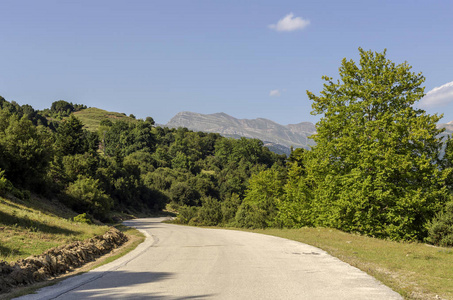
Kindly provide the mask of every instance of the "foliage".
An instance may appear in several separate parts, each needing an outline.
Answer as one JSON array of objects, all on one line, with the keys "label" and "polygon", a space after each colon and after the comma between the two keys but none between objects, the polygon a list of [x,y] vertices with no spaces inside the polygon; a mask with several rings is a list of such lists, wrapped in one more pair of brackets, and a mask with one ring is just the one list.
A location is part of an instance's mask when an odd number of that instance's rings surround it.
[{"label": "foliage", "polygon": [[317,124],[317,133],[313,137],[317,144],[307,155],[306,166],[308,179],[314,184],[314,196],[312,210],[315,225],[334,227],[348,231],[355,231],[371,235],[399,239],[410,239],[423,238],[426,234],[425,224],[443,204],[446,198],[446,191],[443,185],[445,175],[438,165],[438,159],[442,141],[436,136],[443,131],[435,127],[440,118],[436,115],[429,115],[413,106],[423,95],[423,75],[410,72],[410,66],[405,63],[398,65],[385,58],[386,52],[376,53],[359,49],[361,58],[358,66],[352,61],[343,60],[340,69],[340,79],[336,82],[326,76],[322,77],[326,82],[320,96],[307,92],[312,102],[313,114],[324,114]]},{"label": "foliage", "polygon": [[64,120],[59,126],[57,130],[56,137],[55,146],[58,153],[63,156],[66,155],[73,155],[80,154],[84,153],[88,151],[96,151],[99,143],[98,136],[84,130],[82,122],[73,115],[71,115],[68,119]]},{"label": "foliage", "polygon": [[5,171],[5,176],[14,184],[33,189],[39,190],[42,179],[41,173],[45,173],[52,156],[52,141],[50,135],[44,128],[34,126],[32,122],[25,117],[21,118],[4,110],[0,110],[0,168]]},{"label": "foliage", "polygon": [[143,151],[152,152],[155,147],[155,138],[152,130],[152,126],[149,122],[139,121],[136,123],[129,123],[122,121],[117,121],[105,131],[103,138],[104,153],[109,156],[121,159],[126,156],[140,150]]},{"label": "foliage", "polygon": [[75,222],[89,224],[93,224],[93,222],[90,216],[86,213],[82,213],[74,217],[73,220]]},{"label": "foliage", "polygon": [[89,177],[84,177],[80,176],[74,183],[69,184],[68,188],[66,189],[66,193],[71,199],[73,209],[78,212],[87,211],[95,217],[102,219],[106,218],[106,214],[111,208],[113,204],[112,199],[107,195],[104,192],[99,185],[99,180],[96,180]]},{"label": "foliage", "polygon": [[241,198],[236,194],[234,193],[229,196],[221,203],[222,207],[221,206],[222,212],[222,224],[228,225],[229,224],[233,224],[235,220],[235,216],[238,210],[238,209],[242,202]]},{"label": "foliage", "polygon": [[12,191],[13,187],[12,183],[7,179],[6,179],[4,175],[5,171],[0,169],[0,195],[3,196],[7,193],[11,191]]},{"label": "foliage", "polygon": [[202,199],[202,205],[199,209],[198,212],[198,216],[200,221],[203,225],[210,226],[216,225],[222,222],[222,208],[221,204],[218,200],[211,197],[207,197]]},{"label": "foliage", "polygon": [[188,224],[192,219],[196,218],[196,217],[198,213],[198,207],[190,206],[180,206],[178,209],[178,213],[177,217],[176,222],[183,224]]},{"label": "foliage", "polygon": [[[279,173],[272,168],[251,176],[249,183],[243,202],[240,207],[236,219],[239,224],[244,224],[245,227],[260,228],[268,227],[273,225],[274,219],[277,214],[277,207],[283,195],[283,182],[279,177]],[[253,217],[249,219],[249,216],[244,214],[249,211],[254,209]]]},{"label": "foliage", "polygon": [[447,247],[453,247],[453,199],[446,204],[446,205],[442,211],[438,213],[432,221],[428,225],[428,229],[429,235],[427,241],[435,245]]},{"label": "foliage", "polygon": [[288,164],[288,167],[286,183],[283,188],[284,195],[281,197],[281,201],[277,202],[277,214],[275,218],[275,225],[279,227],[296,228],[303,226],[313,226],[315,217],[312,212],[312,200],[313,198],[312,189],[305,175],[304,177],[305,169],[296,161]]}]

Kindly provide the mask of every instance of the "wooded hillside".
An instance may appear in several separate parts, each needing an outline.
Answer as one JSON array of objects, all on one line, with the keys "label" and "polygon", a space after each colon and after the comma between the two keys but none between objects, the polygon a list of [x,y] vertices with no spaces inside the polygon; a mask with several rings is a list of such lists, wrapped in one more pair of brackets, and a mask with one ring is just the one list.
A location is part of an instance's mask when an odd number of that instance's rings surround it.
[{"label": "wooded hillside", "polygon": [[[199,225],[224,225],[252,228],[318,226],[337,228],[345,231],[398,240],[423,240],[442,245],[453,245],[453,212],[452,191],[453,143],[450,139],[443,141],[436,125],[441,116],[427,114],[413,105],[423,97],[423,75],[412,73],[406,63],[397,65],[385,58],[386,54],[360,50],[360,63],[343,60],[340,69],[340,79],[335,81],[327,76],[320,96],[307,92],[313,103],[313,113],[323,115],[316,126],[317,133],[313,137],[317,144],[310,150],[294,149],[289,157],[271,152],[257,139],[229,139],[213,133],[193,132],[184,128],[174,129],[156,127],[151,116],[143,120],[86,107],[61,100],[53,103],[49,109],[41,111],[0,98],[0,193],[26,197],[32,192],[54,198],[76,211],[104,221],[109,220],[112,211],[143,212],[167,209],[178,213],[177,222]],[[445,155],[441,158],[440,151],[445,145]],[[88,122],[88,131],[83,125]]]}]

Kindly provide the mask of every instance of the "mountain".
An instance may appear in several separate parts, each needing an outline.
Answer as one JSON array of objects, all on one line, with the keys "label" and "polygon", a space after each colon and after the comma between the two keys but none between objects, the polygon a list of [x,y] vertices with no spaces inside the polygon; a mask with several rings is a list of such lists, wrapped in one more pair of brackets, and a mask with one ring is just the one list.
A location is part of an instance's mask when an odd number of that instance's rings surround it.
[{"label": "mountain", "polygon": [[451,121],[447,123],[438,124],[438,127],[442,128],[446,128],[445,129],[444,135],[451,135],[453,132],[453,121]]},{"label": "mountain", "polygon": [[[316,132],[315,124],[308,122],[303,122],[296,124],[282,125],[267,119],[262,118],[252,119],[237,119],[225,113],[203,114],[191,112],[180,112],[173,117],[165,126],[172,128],[185,127],[191,130],[216,133],[220,133],[223,136],[237,138],[243,137],[260,139],[271,150],[277,153],[289,154],[291,146],[295,148],[304,148],[308,149],[315,142],[308,137]],[[453,132],[453,121],[450,122],[438,124],[438,128],[445,128],[445,132],[441,136],[451,136]]]},{"label": "mountain", "polygon": [[262,118],[254,119],[237,119],[225,113],[203,114],[188,112],[180,112],[171,119],[165,126],[172,128],[185,127],[191,130],[207,132],[219,133],[223,136],[237,138],[243,137],[250,138],[256,138],[262,140],[265,146],[277,153],[282,153],[289,154],[291,146],[295,148],[307,148],[315,143],[308,137],[316,132],[314,123],[304,122],[296,124],[282,125],[267,119]]},{"label": "mountain", "polygon": [[[445,131],[440,135],[444,137],[443,141],[445,142],[447,139],[447,137],[452,137],[453,131],[453,121],[449,121],[451,122],[438,124],[437,128],[445,128]],[[445,155],[444,154],[445,144],[441,152],[441,156]]]}]

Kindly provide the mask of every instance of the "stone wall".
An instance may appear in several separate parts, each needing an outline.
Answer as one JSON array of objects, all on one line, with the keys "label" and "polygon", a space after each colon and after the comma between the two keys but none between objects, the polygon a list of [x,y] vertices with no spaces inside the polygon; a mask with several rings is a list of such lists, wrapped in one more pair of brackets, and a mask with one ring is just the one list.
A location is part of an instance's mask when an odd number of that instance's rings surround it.
[{"label": "stone wall", "polygon": [[4,261],[0,261],[0,294],[8,292],[11,288],[22,286],[44,280],[67,272],[99,257],[118,247],[128,240],[123,233],[112,227],[104,235],[95,237],[81,242],[76,242],[50,249],[38,256],[33,256],[10,263]]}]

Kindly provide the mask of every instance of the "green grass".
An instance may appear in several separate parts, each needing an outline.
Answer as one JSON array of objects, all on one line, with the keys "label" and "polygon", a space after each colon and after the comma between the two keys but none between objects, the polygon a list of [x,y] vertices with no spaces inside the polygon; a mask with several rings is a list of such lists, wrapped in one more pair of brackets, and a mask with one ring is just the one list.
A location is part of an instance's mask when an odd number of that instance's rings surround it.
[{"label": "green grass", "polygon": [[136,122],[136,120],[125,115],[125,114],[114,112],[110,112],[100,109],[92,107],[93,108],[88,108],[74,113],[75,116],[84,124],[84,128],[90,131],[97,131],[100,126],[100,122],[104,119],[109,119],[113,122],[119,120],[130,122]]},{"label": "green grass", "polygon": [[50,248],[65,244],[90,238],[96,235],[101,235],[108,230],[107,226],[90,225],[82,223],[77,223],[70,220],[75,214],[57,202],[53,202],[46,200],[33,197],[29,200],[25,201],[17,200],[11,200],[0,197],[0,260],[4,260],[10,262],[33,255],[38,255]]},{"label": "green grass", "polygon": [[247,230],[249,231],[281,237],[309,244],[322,249],[334,256],[368,273],[399,293],[406,299],[453,299],[453,249],[436,247],[420,243],[404,243],[377,239],[369,237],[345,233],[337,230],[325,228],[302,228],[300,229],[273,229]]}]

